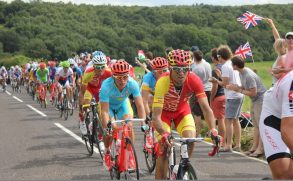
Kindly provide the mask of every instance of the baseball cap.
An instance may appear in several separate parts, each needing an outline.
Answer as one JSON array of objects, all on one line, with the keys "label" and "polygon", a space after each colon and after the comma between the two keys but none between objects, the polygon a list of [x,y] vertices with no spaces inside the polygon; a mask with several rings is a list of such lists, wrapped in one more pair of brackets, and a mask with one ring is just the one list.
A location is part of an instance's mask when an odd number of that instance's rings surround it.
[{"label": "baseball cap", "polygon": [[287,34],[286,32],[285,38],[287,38],[289,36],[293,36],[293,32],[288,32]]}]

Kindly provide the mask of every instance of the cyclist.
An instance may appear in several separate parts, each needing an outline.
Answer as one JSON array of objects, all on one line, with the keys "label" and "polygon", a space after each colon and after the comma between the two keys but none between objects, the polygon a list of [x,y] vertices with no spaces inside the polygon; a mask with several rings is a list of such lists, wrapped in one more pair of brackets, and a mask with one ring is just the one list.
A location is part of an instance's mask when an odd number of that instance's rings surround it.
[{"label": "cyclist", "polygon": [[[136,81],[132,78],[129,75],[130,68],[128,63],[124,60],[119,60],[113,64],[111,69],[113,74],[112,77],[108,78],[104,81],[103,81],[99,96],[101,105],[101,109],[102,125],[105,131],[104,130],[105,135],[104,140],[106,148],[105,161],[107,167],[110,168],[110,149],[109,147],[113,138],[109,135],[106,135],[107,131],[107,125],[109,121],[114,120],[115,113],[118,119],[123,119],[123,120],[132,118],[131,108],[128,97],[131,93],[134,98],[138,113],[138,117],[145,119],[145,112],[141,95],[139,87]],[[132,131],[132,127],[131,123],[127,125],[129,125],[131,130],[130,136],[134,141],[134,132]],[[132,158],[129,159],[132,160]]]},{"label": "cyclist", "polygon": [[8,77],[8,74],[6,70],[5,66],[2,66],[0,69],[0,84],[5,86],[1,86],[4,87],[6,86],[6,81]]},{"label": "cyclist", "polygon": [[[155,85],[160,76],[164,73],[169,71],[168,66],[168,60],[162,57],[156,57],[149,62],[152,71],[149,72],[145,75],[144,75],[141,88],[141,92],[143,100],[145,111],[146,115],[149,116],[151,112],[151,106],[153,102],[153,97],[154,93]],[[142,128],[143,130],[147,128]]]},{"label": "cyclist", "polygon": [[13,77],[16,81],[18,86],[20,86],[22,76],[22,72],[21,68],[17,65],[16,65],[13,72]]},{"label": "cyclist", "polygon": [[52,100],[53,88],[52,84],[54,83],[55,78],[57,70],[56,64],[55,61],[50,61],[48,62],[49,68],[48,67],[49,73],[49,78],[50,90],[49,90],[51,95],[50,98],[50,102],[54,101]]},{"label": "cyclist", "polygon": [[[72,107],[72,105],[70,101],[68,100],[72,100],[72,95],[70,95],[70,90],[71,88],[69,84],[68,77],[70,76],[73,81],[73,72],[71,68],[70,67],[70,63],[67,61],[63,61],[65,62],[61,62],[60,65],[59,69],[57,70],[55,82],[58,83],[58,102],[57,109],[60,109],[61,101],[62,87],[64,87],[65,85],[66,90],[66,94],[68,102],[68,108],[71,109]],[[62,64],[62,68],[61,66]]]},{"label": "cyclist", "polygon": [[[89,104],[93,96],[95,97],[97,103],[98,101],[99,103],[99,93],[101,86],[101,85],[104,80],[112,75],[111,70],[106,68],[106,57],[104,53],[100,51],[99,51],[95,54],[93,54],[92,63],[93,61],[93,67],[88,68],[85,72],[82,79],[82,85],[81,94],[83,102],[82,104]],[[87,132],[86,125],[84,119],[84,111],[86,110],[81,109],[79,114],[80,118],[80,131],[84,136]]]},{"label": "cyclist", "polygon": [[[79,84],[80,78],[82,74],[82,73],[81,69],[77,66],[77,64],[73,58],[69,58],[68,60],[70,64],[70,67],[73,71],[73,79],[72,81],[69,76],[69,82],[69,83],[73,85],[72,88],[72,96],[73,94],[75,91],[75,90]],[[74,100],[71,101],[74,102]]]},{"label": "cyclist", "polygon": [[279,180],[283,179],[287,179],[289,180],[293,179],[293,162],[292,157],[293,143],[293,139],[292,135],[293,131],[293,89],[293,71],[288,72],[290,73],[285,74],[276,82],[274,86],[265,93],[264,97],[262,110],[260,118],[259,129],[261,137],[263,142],[266,158],[271,170],[273,179]]},{"label": "cyclist", "polygon": [[[163,74],[156,83],[153,104],[153,113],[152,117],[154,125],[158,133],[157,137],[159,142],[159,147],[160,153],[157,159],[157,164],[155,174],[155,179],[161,180],[166,179],[168,165],[166,155],[166,148],[170,146],[170,144],[167,138],[171,131],[171,119],[174,123],[177,131],[182,137],[189,138],[194,138],[196,134],[195,124],[193,119],[188,101],[192,94],[195,94],[202,109],[204,117],[207,123],[211,133],[215,136],[218,134],[215,125],[213,113],[210,107],[201,81],[198,76],[191,72],[192,57],[189,51],[177,49],[169,52],[168,57],[170,73]],[[188,153],[190,157],[193,150],[193,145],[191,145]]]},{"label": "cyclist", "polygon": [[40,84],[44,84],[45,92],[47,91],[47,84],[49,77],[49,71],[47,67],[46,69],[46,64],[43,62],[42,61],[39,65],[39,67],[36,72],[37,82],[38,86],[37,90],[40,90]]}]

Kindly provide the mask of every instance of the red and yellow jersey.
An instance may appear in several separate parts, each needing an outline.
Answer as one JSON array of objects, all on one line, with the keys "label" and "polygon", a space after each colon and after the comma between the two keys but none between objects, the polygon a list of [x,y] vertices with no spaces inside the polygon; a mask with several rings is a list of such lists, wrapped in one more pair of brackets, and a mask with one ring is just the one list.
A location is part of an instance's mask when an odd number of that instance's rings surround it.
[{"label": "red and yellow jersey", "polygon": [[189,72],[186,78],[182,88],[180,94],[177,92],[173,82],[170,77],[170,73],[167,73],[161,76],[157,82],[155,87],[155,91],[153,103],[153,108],[162,108],[166,111],[170,111],[174,112],[181,109],[185,104],[188,104],[188,101],[192,95],[193,94],[195,94],[198,99],[206,97],[203,86],[202,82],[199,77],[195,74],[191,72]]},{"label": "red and yellow jersey", "polygon": [[83,85],[87,85],[96,88],[100,88],[103,81],[104,80],[107,78],[112,76],[112,73],[110,69],[108,68],[106,68],[103,74],[99,76],[96,75],[94,71],[94,67],[87,68],[83,76],[82,77],[82,83]]}]

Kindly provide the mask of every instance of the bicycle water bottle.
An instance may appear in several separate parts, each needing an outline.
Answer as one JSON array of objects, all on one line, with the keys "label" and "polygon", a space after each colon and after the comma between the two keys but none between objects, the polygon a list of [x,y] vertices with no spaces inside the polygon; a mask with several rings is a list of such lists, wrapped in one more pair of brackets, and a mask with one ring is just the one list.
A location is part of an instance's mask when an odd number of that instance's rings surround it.
[{"label": "bicycle water bottle", "polygon": [[93,123],[91,121],[89,125],[88,126],[88,130],[89,128],[90,135],[92,135],[93,125]]},{"label": "bicycle water bottle", "polygon": [[176,180],[177,175],[178,171],[179,165],[175,165],[173,168],[171,176],[171,180]]},{"label": "bicycle water bottle", "polygon": [[152,131],[148,131],[147,135],[146,136],[146,147],[148,148],[152,148],[153,143],[152,136]]},{"label": "bicycle water bottle", "polygon": [[118,139],[116,141],[116,155],[119,155],[120,153],[121,141],[122,140]]}]

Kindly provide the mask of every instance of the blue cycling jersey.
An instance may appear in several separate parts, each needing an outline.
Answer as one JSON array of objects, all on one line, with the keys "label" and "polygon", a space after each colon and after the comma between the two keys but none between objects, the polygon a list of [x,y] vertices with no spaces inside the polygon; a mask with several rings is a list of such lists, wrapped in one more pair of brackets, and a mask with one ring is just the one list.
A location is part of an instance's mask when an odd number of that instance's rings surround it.
[{"label": "blue cycling jersey", "polygon": [[113,77],[108,77],[110,78],[105,79],[102,84],[101,89],[99,94],[100,102],[108,102],[109,104],[110,109],[118,110],[127,100],[128,102],[128,98],[132,93],[133,97],[136,97],[141,96],[139,87],[138,83],[132,78],[130,76],[128,82],[125,87],[122,91],[119,91],[119,90],[114,82],[114,81]]},{"label": "blue cycling jersey", "polygon": [[154,93],[154,91],[156,83],[156,79],[153,73],[154,72],[148,72],[148,73],[144,75],[142,85],[142,90],[144,90],[144,87],[147,87],[145,90],[149,88],[150,90],[151,88],[151,92]]}]

